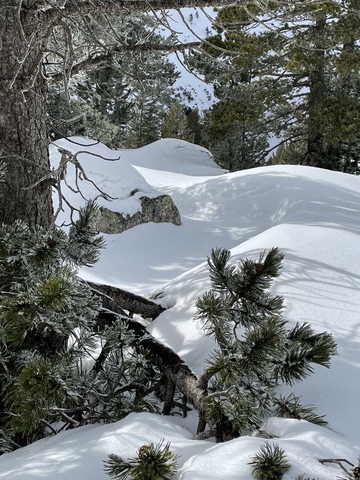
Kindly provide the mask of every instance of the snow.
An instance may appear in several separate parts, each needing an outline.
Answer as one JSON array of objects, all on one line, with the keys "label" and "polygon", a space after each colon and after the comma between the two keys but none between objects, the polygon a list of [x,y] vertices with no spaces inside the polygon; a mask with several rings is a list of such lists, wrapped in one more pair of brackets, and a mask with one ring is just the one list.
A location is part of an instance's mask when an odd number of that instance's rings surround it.
[{"label": "snow", "polygon": [[[161,291],[161,301],[170,307],[148,327],[151,333],[175,350],[198,375],[202,371],[206,358],[215,345],[204,334],[199,323],[193,320],[195,300],[210,286],[204,262],[212,247],[231,248],[234,261],[246,257],[257,258],[263,250],[276,246],[285,254],[283,270],[274,285],[274,292],[284,296],[286,307],[284,316],[290,323],[309,322],[316,331],[330,331],[338,344],[338,355],[334,358],[330,369],[316,367],[316,373],[292,389],[302,397],[303,404],[316,404],[318,413],[327,416],[328,428],[316,426],[305,421],[269,418],[262,429],[271,437],[267,442],[280,444],[292,466],[283,478],[289,480],[301,475],[322,480],[334,479],[346,475],[336,463],[319,463],[320,458],[344,458],[356,465],[360,451],[358,412],[360,355],[360,177],[303,166],[271,166],[231,173],[227,173],[216,166],[205,149],[177,140],[166,139],[136,150],[113,151],[100,144],[88,148],[63,140],[55,143],[72,151],[87,150],[101,156],[82,154],[77,157],[91,178],[131,211],[132,205],[125,205],[132,190],[137,189],[155,194],[166,193],[172,196],[181,213],[182,225],[162,224],[140,225],[119,235],[106,235],[107,247],[96,267],[80,271],[84,278],[115,285],[143,295]],[[103,472],[103,462],[111,452],[126,458],[133,457],[140,446],[149,442],[170,441],[172,450],[179,455],[177,480],[251,480],[251,468],[249,462],[266,440],[257,436],[247,436],[222,444],[192,439],[196,428],[196,415],[194,411],[185,419],[175,416],[163,417],[148,413],[135,413],[114,424],[89,426],[62,433],[0,457],[0,477],[9,480],[104,480],[110,478]],[[97,196],[98,192],[90,185],[85,187],[87,197]],[[56,148],[52,147],[52,160],[56,163]],[[88,145],[91,140],[71,139]],[[102,160],[99,156],[114,160]]]}]

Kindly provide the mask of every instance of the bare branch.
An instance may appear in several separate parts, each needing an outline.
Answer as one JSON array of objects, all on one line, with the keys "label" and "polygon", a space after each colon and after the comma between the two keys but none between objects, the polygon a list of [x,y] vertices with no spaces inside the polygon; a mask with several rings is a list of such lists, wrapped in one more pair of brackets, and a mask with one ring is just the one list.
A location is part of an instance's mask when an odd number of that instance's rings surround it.
[{"label": "bare branch", "polygon": [[187,7],[218,7],[236,4],[242,4],[253,3],[252,0],[230,1],[232,0],[153,0],[149,1],[139,0],[86,0],[81,2],[75,2],[67,3],[63,9],[54,8],[46,11],[46,15],[54,19],[59,13],[66,17],[75,17],[81,15],[87,15],[103,13],[117,13],[120,11],[135,12],[139,11],[146,12],[153,10],[159,10],[179,9]]},{"label": "bare branch", "polygon": [[73,425],[75,426],[73,427],[77,427],[81,424],[80,423],[68,415],[67,414],[64,409],[56,407],[54,407],[53,406],[52,411],[58,413],[63,417],[65,421]]},{"label": "bare branch", "polygon": [[354,467],[354,464],[345,459],[334,459],[328,458],[330,459],[318,459],[318,460],[321,464],[328,463],[334,463],[338,464],[341,469],[345,472],[348,473],[348,469],[345,468],[342,464],[342,463],[346,463],[353,467]]},{"label": "bare branch", "polygon": [[[89,71],[102,64],[112,64],[114,61],[114,57],[116,54],[136,52],[154,52],[158,51],[163,52],[173,52],[182,51],[193,48],[198,47],[201,42],[188,42],[190,43],[176,44],[158,44],[146,43],[134,45],[117,45],[109,48],[105,53],[92,55],[72,67],[71,71],[72,75],[75,75],[85,71]],[[52,75],[48,74],[53,82],[60,82],[64,78],[63,73],[56,73]]]}]

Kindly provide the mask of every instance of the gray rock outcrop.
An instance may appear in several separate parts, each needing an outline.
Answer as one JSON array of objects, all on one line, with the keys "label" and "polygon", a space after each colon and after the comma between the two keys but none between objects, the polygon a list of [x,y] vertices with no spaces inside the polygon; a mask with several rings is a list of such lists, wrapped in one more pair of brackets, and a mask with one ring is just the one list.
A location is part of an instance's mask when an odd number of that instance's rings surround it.
[{"label": "gray rock outcrop", "polygon": [[135,226],[145,223],[153,222],[154,223],[169,222],[177,225],[181,225],[181,218],[178,210],[172,199],[169,195],[161,195],[152,198],[144,196],[139,198],[141,205],[141,209],[132,215],[119,213],[111,210],[105,207],[100,207],[101,215],[97,227],[100,232],[110,234],[115,234],[120,233]]}]

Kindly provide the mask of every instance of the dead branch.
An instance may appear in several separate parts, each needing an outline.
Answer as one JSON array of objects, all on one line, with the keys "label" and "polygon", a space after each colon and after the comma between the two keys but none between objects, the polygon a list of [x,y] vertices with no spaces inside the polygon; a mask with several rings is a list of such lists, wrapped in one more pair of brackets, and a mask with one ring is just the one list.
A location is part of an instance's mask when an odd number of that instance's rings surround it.
[{"label": "dead branch", "polygon": [[335,463],[339,465],[339,466],[344,472],[349,473],[348,469],[345,468],[342,464],[342,463],[346,463],[353,467],[354,467],[354,464],[353,464],[346,459],[333,459],[329,458],[327,459],[318,459],[318,460],[321,464],[330,463]]},{"label": "dead branch", "polygon": [[[199,415],[198,434],[204,431],[207,423],[205,416],[205,411],[206,401],[209,396],[206,388],[202,388],[199,384],[198,378],[178,355],[170,348],[152,336],[144,325],[128,317],[124,317],[108,310],[103,309],[99,311],[97,321],[101,322],[105,325],[112,325],[117,319],[125,322],[128,328],[135,335],[134,344],[145,348],[153,358],[167,379],[168,385],[166,408],[167,413],[171,403],[171,392],[173,392],[173,384],[179,390],[194,407]],[[234,438],[234,432],[226,426],[229,422],[227,417],[223,415],[219,422],[215,425],[208,425],[214,429],[217,441],[223,441],[227,439]],[[109,352],[104,352],[105,357]],[[101,369],[101,365],[97,366]]]},{"label": "dead branch", "polygon": [[[51,171],[28,188],[32,188],[46,180],[51,179],[53,184],[57,191],[58,195],[58,206],[55,212],[53,222],[55,222],[60,212],[63,211],[63,203],[66,203],[70,209],[71,215],[71,222],[73,222],[73,213],[79,210],[70,203],[63,194],[61,186],[62,180],[68,188],[73,192],[80,195],[85,201],[90,200],[84,196],[78,182],[80,178],[92,184],[97,191],[99,192],[100,196],[108,200],[115,200],[115,196],[114,198],[99,188],[95,182],[88,177],[84,169],[78,159],[78,155],[85,153],[104,160],[117,160],[121,157],[110,159],[106,158],[101,155],[82,150],[74,154],[67,150],[58,146],[58,150],[61,155],[59,166],[55,169]],[[75,167],[75,182],[76,188],[74,188],[67,182],[66,175],[68,163],[72,163]]]},{"label": "dead branch", "polygon": [[100,310],[98,317],[103,322],[110,325],[119,319],[125,322],[127,326],[135,336],[136,345],[146,348],[155,358],[160,365],[161,369],[165,374],[189,400],[194,406],[198,412],[202,412],[203,408],[203,401],[207,394],[205,390],[200,389],[197,384],[197,377],[177,354],[170,348],[163,344],[149,333],[145,326],[138,322],[132,319],[120,316],[113,312],[106,310]]},{"label": "dead branch", "polygon": [[90,282],[86,282],[94,292],[101,297],[103,307],[120,314],[123,315],[125,310],[129,311],[129,316],[136,314],[149,319],[153,320],[166,310],[164,307],[145,298],[113,286],[103,285]]}]

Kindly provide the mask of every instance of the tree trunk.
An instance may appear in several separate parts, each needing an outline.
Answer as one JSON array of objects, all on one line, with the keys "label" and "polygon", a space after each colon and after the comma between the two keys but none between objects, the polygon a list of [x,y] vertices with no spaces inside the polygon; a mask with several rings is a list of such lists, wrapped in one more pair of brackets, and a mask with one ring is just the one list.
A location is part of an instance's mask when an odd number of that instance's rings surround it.
[{"label": "tree trunk", "polygon": [[309,75],[310,87],[308,98],[308,114],[307,155],[306,164],[326,168],[326,157],[324,139],[324,118],[323,107],[325,92],[325,60],[324,39],[326,23],[326,14],[320,13],[315,25],[314,43],[315,53],[314,51],[315,65]]},{"label": "tree trunk", "polygon": [[144,347],[148,350],[160,364],[162,370],[167,376],[191,402],[199,413],[203,411],[203,402],[207,395],[207,392],[202,381],[200,385],[197,377],[177,354],[171,349],[160,342],[149,333],[144,325],[132,319],[122,317],[113,312],[106,310],[100,310],[97,321],[101,323],[110,325],[119,318],[126,323],[128,327],[134,334],[136,339],[137,345]]},{"label": "tree trunk", "polygon": [[[119,316],[115,313],[107,310],[100,310],[98,314],[98,322],[104,324],[110,325],[119,318],[126,323],[127,326],[135,336],[135,341],[137,345],[147,349],[166,377],[166,390],[163,414],[170,414],[174,394],[176,386],[191,403],[198,413],[199,419],[197,434],[201,434],[204,431],[207,424],[205,416],[205,403],[208,395],[207,384],[212,375],[207,371],[199,378],[195,375],[180,357],[171,349],[156,339],[149,333],[144,325],[132,319]],[[208,425],[213,428],[212,432],[215,436],[217,442],[224,442],[239,436],[238,432],[233,430],[231,422],[224,414],[216,425]],[[102,368],[102,362],[105,361],[110,349],[105,345],[94,366],[93,370],[98,373]]]},{"label": "tree trunk", "polygon": [[0,23],[2,44],[0,50],[0,160],[6,164],[5,182],[0,183],[0,222],[11,223],[20,218],[31,226],[38,224],[48,228],[52,220],[52,205],[51,186],[49,181],[40,180],[50,172],[48,149],[48,140],[46,122],[46,96],[47,88],[46,81],[41,71],[41,60],[44,46],[42,40],[45,36],[42,25],[37,16],[31,15],[24,9],[19,9],[19,0],[0,0]]}]

